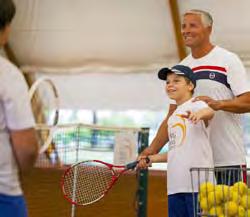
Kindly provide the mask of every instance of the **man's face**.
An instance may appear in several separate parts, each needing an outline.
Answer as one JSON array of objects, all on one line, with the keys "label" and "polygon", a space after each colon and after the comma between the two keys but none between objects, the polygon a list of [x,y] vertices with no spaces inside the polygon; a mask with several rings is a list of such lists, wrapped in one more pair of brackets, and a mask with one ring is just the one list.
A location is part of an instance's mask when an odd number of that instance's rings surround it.
[{"label": "man's face", "polygon": [[183,19],[181,29],[182,34],[184,42],[187,47],[193,48],[202,47],[204,44],[209,43],[209,38],[211,31],[211,27],[204,27],[203,23],[202,22],[201,17],[200,15],[192,14],[188,14],[183,17]]}]

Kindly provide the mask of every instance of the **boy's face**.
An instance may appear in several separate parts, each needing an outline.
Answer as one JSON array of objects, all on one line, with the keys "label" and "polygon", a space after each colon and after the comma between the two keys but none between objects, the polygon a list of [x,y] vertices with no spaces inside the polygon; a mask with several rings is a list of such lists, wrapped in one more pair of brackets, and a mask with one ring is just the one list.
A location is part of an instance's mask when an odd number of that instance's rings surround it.
[{"label": "boy's face", "polygon": [[193,86],[192,82],[187,82],[187,81],[184,77],[184,76],[173,74],[175,73],[170,73],[167,75],[166,86],[166,91],[169,97],[170,98],[177,101],[181,101],[191,96],[192,96],[192,91],[194,88],[194,84]]}]

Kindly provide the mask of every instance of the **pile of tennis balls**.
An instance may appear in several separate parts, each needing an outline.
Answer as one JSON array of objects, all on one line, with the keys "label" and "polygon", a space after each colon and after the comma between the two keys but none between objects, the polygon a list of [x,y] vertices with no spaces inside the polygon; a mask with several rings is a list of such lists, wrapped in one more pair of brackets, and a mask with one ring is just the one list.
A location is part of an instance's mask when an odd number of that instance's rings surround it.
[{"label": "pile of tennis balls", "polygon": [[223,185],[214,185],[209,182],[205,182],[200,185],[198,199],[200,208],[203,215],[201,216],[206,216],[206,215],[210,216],[227,217],[250,217],[250,188],[248,189],[247,185],[243,182],[236,182],[233,186]]}]

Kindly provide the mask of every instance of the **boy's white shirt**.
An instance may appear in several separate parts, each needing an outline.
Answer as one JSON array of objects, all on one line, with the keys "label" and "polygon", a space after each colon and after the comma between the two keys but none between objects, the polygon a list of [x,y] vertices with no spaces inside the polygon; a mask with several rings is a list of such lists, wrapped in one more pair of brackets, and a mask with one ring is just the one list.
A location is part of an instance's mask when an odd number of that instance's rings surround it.
[{"label": "boy's white shirt", "polygon": [[[193,177],[194,185],[194,189],[192,188],[190,170],[191,167],[208,167],[210,168],[214,166],[213,161],[213,156],[211,147],[209,143],[209,136],[210,126],[206,127],[204,121],[200,121],[196,124],[191,123],[190,121],[180,116],[187,113],[185,111],[190,111],[195,112],[201,109],[209,107],[206,103],[201,101],[194,102],[190,99],[178,107],[168,121],[169,140],[168,163],[167,177],[168,187],[167,185],[168,195],[178,193],[190,192],[194,191],[197,192],[198,188],[198,181],[197,172]],[[200,182],[207,181],[204,175],[200,175]],[[211,173],[209,176],[209,181],[213,181],[213,176]]]}]

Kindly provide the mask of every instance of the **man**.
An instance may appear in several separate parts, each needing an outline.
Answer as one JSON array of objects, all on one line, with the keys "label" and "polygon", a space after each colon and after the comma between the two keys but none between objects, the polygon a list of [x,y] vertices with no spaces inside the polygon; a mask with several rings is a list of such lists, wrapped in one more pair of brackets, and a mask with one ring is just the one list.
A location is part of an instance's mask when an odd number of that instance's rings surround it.
[{"label": "man", "polygon": [[[214,157],[214,162],[216,167],[233,167],[240,168],[246,165],[244,144],[243,143],[243,133],[241,127],[239,114],[234,113],[243,113],[250,112],[250,85],[248,81],[247,75],[243,65],[237,55],[211,43],[210,38],[213,22],[211,15],[205,11],[197,10],[190,10],[183,15],[182,26],[182,34],[185,45],[191,49],[191,54],[184,59],[180,64],[190,66],[197,76],[197,85],[195,92],[196,100],[203,100],[213,109],[217,111],[211,123],[211,127],[210,142],[212,146]],[[161,125],[156,136],[149,147],[145,149],[142,155],[156,154],[168,140],[167,125],[167,120],[177,106],[171,103],[168,115]],[[237,181],[241,177],[234,177],[234,180],[228,176],[227,184]],[[218,183],[225,182],[225,177],[220,177],[221,173],[217,178]]]},{"label": "man", "polygon": [[[31,167],[35,162],[38,152],[38,145],[34,128],[34,120],[31,109],[28,94],[28,89],[24,79],[20,71],[11,63],[6,59],[0,56],[0,210],[1,216],[8,217],[27,217],[27,211],[18,176],[20,172],[22,173]],[[0,0],[0,48],[7,42],[10,30],[10,24],[15,14],[15,6],[12,0]]]}]

